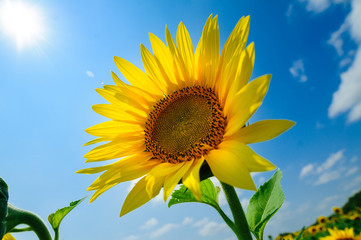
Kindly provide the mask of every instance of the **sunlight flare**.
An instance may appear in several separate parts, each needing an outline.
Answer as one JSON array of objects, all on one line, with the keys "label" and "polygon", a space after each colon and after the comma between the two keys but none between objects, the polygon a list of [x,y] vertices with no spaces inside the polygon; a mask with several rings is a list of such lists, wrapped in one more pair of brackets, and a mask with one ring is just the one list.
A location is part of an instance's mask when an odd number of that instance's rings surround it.
[{"label": "sunlight flare", "polygon": [[35,7],[23,2],[17,1],[13,1],[5,0],[0,6],[0,13],[1,27],[4,33],[14,39],[18,49],[22,49],[25,45],[29,45],[34,44],[43,37],[44,29],[43,23],[40,11]]}]

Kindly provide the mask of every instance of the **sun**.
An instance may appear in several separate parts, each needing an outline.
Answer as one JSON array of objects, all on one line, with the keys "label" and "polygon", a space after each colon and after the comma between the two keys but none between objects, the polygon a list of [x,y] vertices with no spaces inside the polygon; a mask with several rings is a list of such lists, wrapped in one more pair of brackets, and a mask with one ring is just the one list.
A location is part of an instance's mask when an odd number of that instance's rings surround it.
[{"label": "sun", "polygon": [[44,34],[44,28],[42,18],[40,11],[36,7],[20,1],[16,1],[4,0],[0,5],[0,15],[1,27],[6,35],[8,35],[13,38],[16,44],[18,49],[22,49],[26,45],[30,45],[35,43],[39,40],[43,38]]}]

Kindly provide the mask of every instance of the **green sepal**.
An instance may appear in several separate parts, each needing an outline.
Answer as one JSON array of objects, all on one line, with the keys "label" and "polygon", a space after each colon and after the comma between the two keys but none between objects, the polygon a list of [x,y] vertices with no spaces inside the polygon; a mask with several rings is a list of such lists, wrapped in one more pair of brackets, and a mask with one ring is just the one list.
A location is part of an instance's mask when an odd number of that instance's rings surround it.
[{"label": "green sepal", "polygon": [[207,204],[213,206],[211,207],[219,208],[218,201],[218,195],[220,190],[219,187],[215,187],[211,180],[209,179],[205,179],[207,180],[203,180],[200,184],[201,192],[201,199],[199,202],[193,194],[188,188],[183,185],[181,186],[179,190],[174,191],[171,196],[171,199],[169,200],[168,207],[170,207],[176,204],[188,202],[198,202]]},{"label": "green sepal", "polygon": [[60,224],[63,219],[66,215],[83,201],[86,197],[83,198],[76,201],[74,201],[69,204],[69,206],[59,209],[54,213],[53,213],[48,216],[48,220],[55,232],[57,233]]},{"label": "green sepal", "polygon": [[258,240],[263,240],[263,235],[265,227],[267,223],[270,219],[279,209],[282,205],[284,201],[285,197],[283,192],[281,186],[280,182],[282,177],[282,172],[278,169],[271,178],[267,182],[260,186],[256,193],[251,197],[247,210],[246,215],[247,220],[251,231]]}]

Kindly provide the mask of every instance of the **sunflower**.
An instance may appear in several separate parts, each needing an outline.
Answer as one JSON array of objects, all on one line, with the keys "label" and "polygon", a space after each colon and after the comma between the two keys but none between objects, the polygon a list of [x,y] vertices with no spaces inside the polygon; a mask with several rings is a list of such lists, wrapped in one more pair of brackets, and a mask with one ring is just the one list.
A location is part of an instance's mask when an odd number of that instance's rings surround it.
[{"label": "sunflower", "polygon": [[309,226],[311,227],[307,228],[308,233],[312,234],[310,235],[315,235],[318,231],[318,230],[317,226]]},{"label": "sunflower", "polygon": [[343,215],[343,209],[340,208],[335,206],[335,207],[332,208],[333,212],[338,215]]},{"label": "sunflower", "polygon": [[317,222],[320,224],[324,224],[328,222],[328,218],[323,216],[321,216],[317,218]]},{"label": "sunflower", "polygon": [[246,45],[249,28],[249,16],[240,19],[225,44],[219,57],[219,33],[217,16],[210,15],[204,27],[203,32],[195,51],[189,34],[182,21],[178,26],[175,43],[166,26],[165,32],[166,44],[150,32],[150,38],[153,54],[141,44],[140,48],[145,72],[120,57],[114,57],[116,66],[131,85],[120,80],[114,72],[110,73],[116,85],[105,85],[103,89],[96,89],[110,104],[93,105],[93,110],[111,120],[86,129],[87,133],[99,137],[84,145],[106,142],[85,154],[86,162],[95,162],[116,159],[121,159],[108,165],[79,170],[78,173],[93,174],[103,172],[90,186],[87,190],[96,190],[89,202],[93,201],[104,192],[119,183],[140,178],[125,200],[120,214],[121,216],[139,207],[158,195],[162,187],[165,202],[180,180],[199,200],[201,196],[199,171],[202,165],[208,164],[214,176],[224,183],[243,189],[257,190],[249,172],[260,172],[276,169],[273,164],[253,151],[247,144],[264,141],[274,138],[294,125],[294,122],[286,120],[265,120],[246,126],[248,120],[260,106],[268,89],[271,75],[264,75],[250,82],[254,61],[254,43]]},{"label": "sunflower", "polygon": [[4,235],[2,239],[3,240],[17,240],[10,234],[8,233]]},{"label": "sunflower", "polygon": [[355,236],[354,233],[353,228],[345,228],[344,230],[340,230],[336,228],[333,229],[333,230],[329,228],[328,231],[330,234],[330,235],[325,237],[321,237],[320,240],[361,240],[361,235]]}]

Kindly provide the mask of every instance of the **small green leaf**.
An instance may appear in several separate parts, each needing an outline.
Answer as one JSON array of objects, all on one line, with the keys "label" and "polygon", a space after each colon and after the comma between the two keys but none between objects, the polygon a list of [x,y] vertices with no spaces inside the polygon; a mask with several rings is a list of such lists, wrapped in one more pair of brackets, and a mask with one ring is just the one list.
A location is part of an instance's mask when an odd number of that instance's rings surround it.
[{"label": "small green leaf", "polygon": [[304,232],[305,228],[306,227],[303,227],[300,233],[296,238],[295,240],[300,240]]},{"label": "small green leaf", "polygon": [[85,197],[81,199],[76,201],[71,202],[69,206],[59,209],[54,213],[53,213],[48,216],[48,220],[55,231],[58,229],[61,222],[66,215],[78,205],[87,197]]},{"label": "small green leaf", "polygon": [[219,188],[215,187],[211,180],[209,179],[205,179],[207,180],[203,180],[200,184],[201,190],[201,201],[198,201],[191,191],[183,185],[180,188],[180,189],[173,192],[169,201],[168,206],[169,207],[176,204],[188,202],[197,202],[204,203],[216,208],[217,210],[219,207],[218,202],[218,198]]},{"label": "small green leaf", "polygon": [[8,191],[8,187],[5,181],[1,178],[0,179],[0,239],[2,239],[5,234],[6,227],[6,223],[5,218],[7,214],[8,208],[8,197],[9,199]]},{"label": "small green leaf", "polygon": [[282,172],[278,169],[270,179],[260,187],[250,200],[247,210],[246,216],[250,229],[255,236],[259,240],[263,240],[263,235],[264,229],[266,224],[270,219],[279,209],[282,205],[284,201],[285,197],[283,192],[281,186],[280,182],[282,177]]}]

